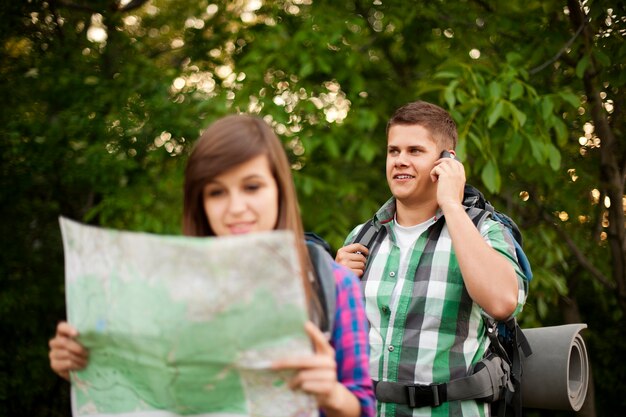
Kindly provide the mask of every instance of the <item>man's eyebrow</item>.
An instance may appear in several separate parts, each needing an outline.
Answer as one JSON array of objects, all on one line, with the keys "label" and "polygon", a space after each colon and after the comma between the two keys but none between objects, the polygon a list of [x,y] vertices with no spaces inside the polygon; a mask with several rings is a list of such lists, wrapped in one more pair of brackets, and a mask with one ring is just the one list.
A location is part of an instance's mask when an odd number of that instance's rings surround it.
[{"label": "man's eyebrow", "polygon": [[[425,150],[426,148],[425,146],[421,145],[409,145],[405,147],[405,148],[409,150]],[[401,147],[397,145],[389,145],[388,144],[387,149],[398,149]]]}]

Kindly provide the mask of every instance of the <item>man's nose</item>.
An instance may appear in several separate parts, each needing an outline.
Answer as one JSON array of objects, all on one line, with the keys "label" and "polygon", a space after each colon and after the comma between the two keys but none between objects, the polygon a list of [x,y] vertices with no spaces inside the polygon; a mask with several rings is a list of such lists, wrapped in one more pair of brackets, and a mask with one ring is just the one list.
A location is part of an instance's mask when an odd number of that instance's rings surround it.
[{"label": "man's nose", "polygon": [[406,166],[407,164],[406,157],[406,153],[404,152],[399,152],[394,160],[394,165],[397,166]]}]

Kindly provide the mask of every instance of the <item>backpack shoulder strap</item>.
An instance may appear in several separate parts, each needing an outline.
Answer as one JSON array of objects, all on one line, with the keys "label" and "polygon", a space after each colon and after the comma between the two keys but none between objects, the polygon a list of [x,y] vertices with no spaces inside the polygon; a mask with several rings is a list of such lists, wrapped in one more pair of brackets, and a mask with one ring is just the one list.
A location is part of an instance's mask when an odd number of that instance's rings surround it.
[{"label": "backpack shoulder strap", "polygon": [[367,221],[361,228],[354,239],[352,243],[359,243],[366,247],[370,250],[372,245],[375,241],[380,229],[376,227],[374,223],[374,219],[372,218]]},{"label": "backpack shoulder strap", "polygon": [[467,208],[468,215],[476,227],[479,231],[482,224],[486,218],[492,215],[492,213],[486,209],[482,209],[474,207]]},{"label": "backpack shoulder strap", "polygon": [[307,240],[306,244],[310,258],[314,268],[316,279],[316,289],[319,301],[323,310],[323,317],[321,318],[320,327],[322,331],[332,333],[334,325],[334,321],[336,308],[336,285],[332,265],[333,260],[330,255],[323,247],[316,243]]},{"label": "backpack shoulder strap", "polygon": [[369,254],[366,258],[365,270],[363,274],[360,278],[361,282],[366,282],[368,278],[370,264],[369,260],[374,258],[381,242],[383,241],[387,234],[386,228],[376,224],[372,218],[365,223],[353,239],[351,243],[359,243],[368,248]]}]

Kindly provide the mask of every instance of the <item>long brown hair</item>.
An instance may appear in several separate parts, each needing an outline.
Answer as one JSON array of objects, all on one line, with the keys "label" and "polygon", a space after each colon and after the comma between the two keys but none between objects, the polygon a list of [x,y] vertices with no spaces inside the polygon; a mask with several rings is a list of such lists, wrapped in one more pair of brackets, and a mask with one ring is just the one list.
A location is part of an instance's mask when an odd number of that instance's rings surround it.
[{"label": "long brown hair", "polygon": [[250,115],[240,114],[223,117],[214,122],[203,132],[193,148],[186,165],[184,185],[183,234],[190,236],[215,236],[206,216],[203,203],[203,192],[205,185],[217,176],[257,156],[265,155],[269,162],[270,168],[279,192],[278,217],[275,229],[291,230],[296,237],[296,247],[300,262],[305,293],[311,303],[314,313],[318,315],[320,307],[310,279],[313,270],[304,239],[304,232],[290,166],[282,144],[270,126],[260,118]]}]

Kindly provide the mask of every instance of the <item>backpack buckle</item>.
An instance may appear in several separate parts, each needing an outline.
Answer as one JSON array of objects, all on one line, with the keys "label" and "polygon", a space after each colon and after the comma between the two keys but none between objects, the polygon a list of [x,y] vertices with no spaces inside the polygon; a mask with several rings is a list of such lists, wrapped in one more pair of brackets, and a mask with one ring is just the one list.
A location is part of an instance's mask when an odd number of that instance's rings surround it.
[{"label": "backpack buckle", "polygon": [[442,403],[446,401],[446,384],[432,384],[428,385],[406,385],[407,403],[410,408],[415,408],[427,406],[434,407],[440,406]]}]

